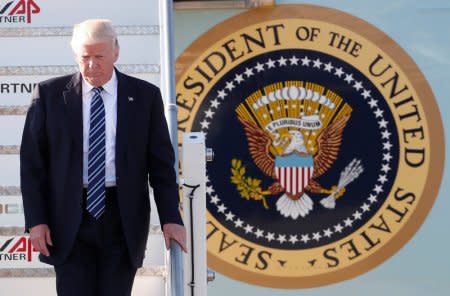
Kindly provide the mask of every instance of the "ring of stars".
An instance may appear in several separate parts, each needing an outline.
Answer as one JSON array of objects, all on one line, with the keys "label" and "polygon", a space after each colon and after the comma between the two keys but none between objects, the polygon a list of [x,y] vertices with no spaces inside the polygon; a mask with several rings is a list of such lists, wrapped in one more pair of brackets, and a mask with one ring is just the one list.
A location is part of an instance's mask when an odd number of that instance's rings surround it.
[{"label": "ring of stars", "polygon": [[377,181],[369,195],[358,209],[340,222],[327,228],[317,232],[307,233],[291,234],[277,233],[262,229],[248,223],[235,215],[216,194],[212,184],[207,175],[207,187],[206,191],[209,203],[216,207],[217,213],[223,215],[227,221],[230,221],[236,229],[240,228],[247,234],[252,234],[258,239],[264,240],[268,242],[278,241],[280,245],[287,243],[294,245],[301,244],[305,245],[309,242],[318,242],[323,238],[331,238],[334,234],[338,234],[347,228],[351,228],[356,221],[361,220],[364,215],[370,212],[373,207],[378,201],[378,195],[385,190],[384,185],[388,180],[387,175],[391,169],[391,162],[393,158],[391,151],[393,144],[389,141],[392,134],[389,130],[388,123],[384,117],[384,111],[378,105],[378,100],[372,97],[371,90],[367,89],[363,86],[362,81],[357,81],[352,73],[347,73],[343,71],[342,67],[336,67],[330,62],[322,61],[318,58],[315,59],[307,56],[300,58],[294,55],[290,57],[281,56],[275,60],[268,58],[265,63],[258,62],[251,68],[247,67],[242,73],[237,74],[230,80],[226,82],[224,88],[218,91],[216,97],[210,101],[210,106],[204,113],[204,118],[200,123],[202,131],[207,135],[211,121],[222,103],[237,85],[244,83],[249,78],[254,79],[254,75],[279,67],[293,66],[302,67],[308,67],[322,71],[341,79],[346,83],[352,86],[369,106],[378,124],[383,146],[383,157],[381,166]]}]

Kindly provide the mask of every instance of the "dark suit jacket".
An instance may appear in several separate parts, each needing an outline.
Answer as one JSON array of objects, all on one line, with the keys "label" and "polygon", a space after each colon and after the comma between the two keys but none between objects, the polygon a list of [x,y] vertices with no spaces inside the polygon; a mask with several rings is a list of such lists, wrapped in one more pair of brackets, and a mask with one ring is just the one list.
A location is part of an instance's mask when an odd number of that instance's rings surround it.
[{"label": "dark suit jacket", "polygon": [[[33,100],[28,112],[23,133],[20,156],[21,162],[21,186],[25,215],[26,230],[38,224],[48,224],[53,241],[50,257],[41,256],[42,261],[55,265],[62,263],[68,255],[74,243],[82,219],[83,161],[83,139],[81,75],[77,74],[55,78],[38,84],[33,94]],[[116,70],[118,85],[117,125],[116,134],[116,170],[117,198],[125,237],[132,263],[137,267],[142,265],[149,229],[150,203],[148,181],[152,186],[161,224],[170,223],[182,224],[178,208],[179,200],[174,168],[174,155],[169,136],[161,96],[158,88],[147,82],[123,74]]]}]

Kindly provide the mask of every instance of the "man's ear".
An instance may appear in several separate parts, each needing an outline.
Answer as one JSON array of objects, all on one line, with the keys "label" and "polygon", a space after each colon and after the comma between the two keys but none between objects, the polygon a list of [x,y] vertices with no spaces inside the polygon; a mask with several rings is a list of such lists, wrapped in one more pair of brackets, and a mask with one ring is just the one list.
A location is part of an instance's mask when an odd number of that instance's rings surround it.
[{"label": "man's ear", "polygon": [[114,63],[117,62],[117,61],[119,57],[119,50],[120,52],[119,48],[116,48],[115,51],[114,55],[115,55]]}]

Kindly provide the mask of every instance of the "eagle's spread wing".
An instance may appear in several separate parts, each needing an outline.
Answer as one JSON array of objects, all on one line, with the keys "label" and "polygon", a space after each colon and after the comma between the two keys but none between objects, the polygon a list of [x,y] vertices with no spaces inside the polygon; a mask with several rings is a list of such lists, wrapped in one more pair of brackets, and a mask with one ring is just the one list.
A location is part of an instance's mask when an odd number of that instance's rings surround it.
[{"label": "eagle's spread wing", "polygon": [[350,117],[351,116],[347,115],[338,120],[337,120],[326,128],[317,139],[318,147],[318,151],[314,158],[314,173],[312,178],[316,178],[326,172],[332,165],[337,158],[342,140],[343,131]]},{"label": "eagle's spread wing", "polygon": [[251,122],[245,120],[238,117],[240,121],[244,126],[245,131],[248,141],[249,151],[256,165],[267,175],[275,178],[274,173],[274,160],[271,156],[269,150],[272,140],[270,136]]}]

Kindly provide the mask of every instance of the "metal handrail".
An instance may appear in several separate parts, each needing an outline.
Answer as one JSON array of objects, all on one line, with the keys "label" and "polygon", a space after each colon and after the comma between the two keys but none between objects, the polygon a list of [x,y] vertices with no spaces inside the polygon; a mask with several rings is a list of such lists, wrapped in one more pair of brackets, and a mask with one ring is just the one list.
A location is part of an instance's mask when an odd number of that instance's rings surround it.
[{"label": "metal handrail", "polygon": [[[177,110],[175,94],[174,57],[172,20],[173,0],[162,0],[160,2],[161,48],[162,57],[161,66],[161,86],[164,87],[164,92],[167,102],[167,110],[169,131],[175,155],[175,162],[174,167],[178,181],[178,163],[179,159],[178,152],[177,129]],[[170,243],[170,286],[171,296],[183,296],[183,263],[182,250],[179,244],[172,240]]]},{"label": "metal handrail", "polygon": [[170,244],[170,288],[172,296],[183,296],[183,265],[182,250],[180,246],[176,241],[172,240]]}]

